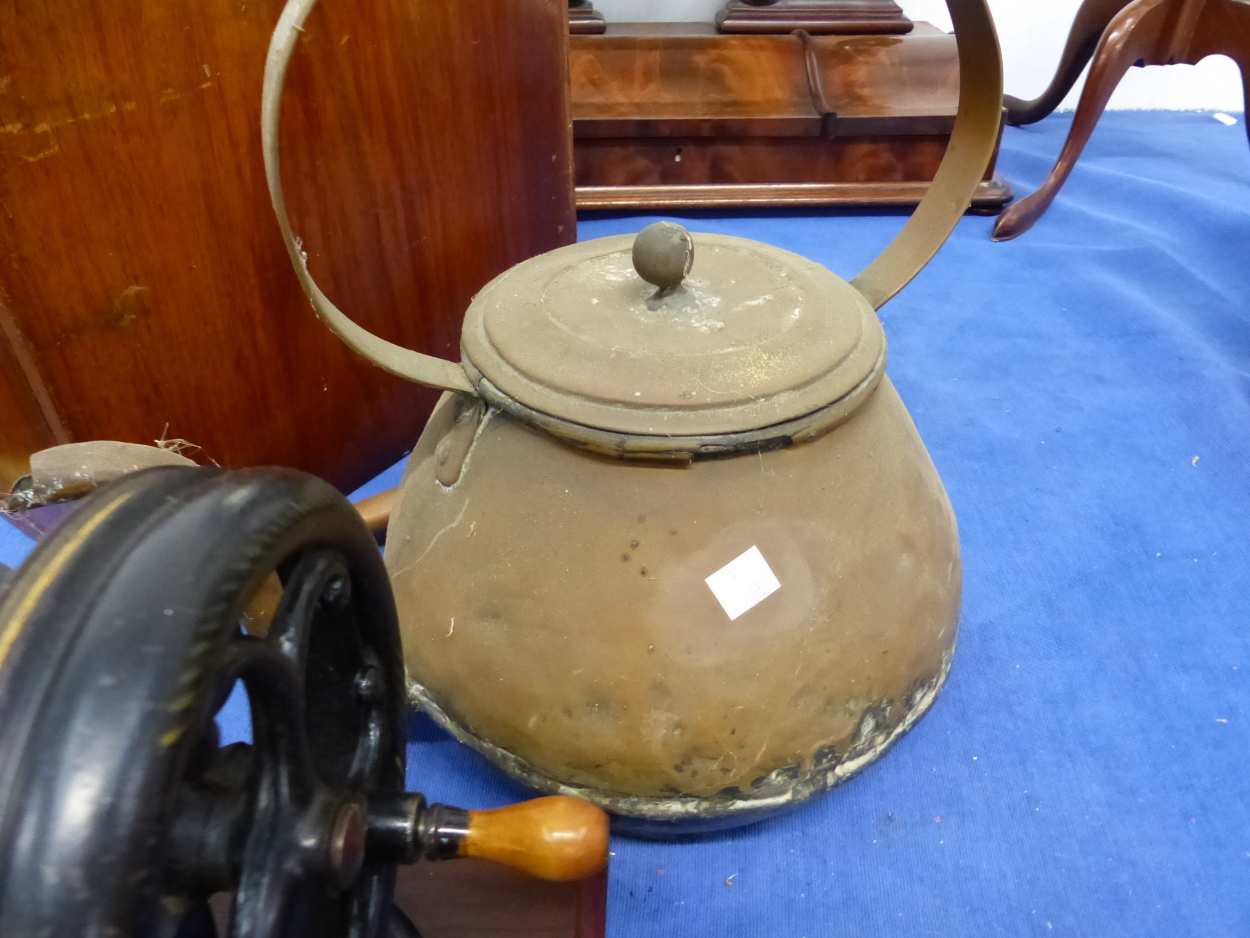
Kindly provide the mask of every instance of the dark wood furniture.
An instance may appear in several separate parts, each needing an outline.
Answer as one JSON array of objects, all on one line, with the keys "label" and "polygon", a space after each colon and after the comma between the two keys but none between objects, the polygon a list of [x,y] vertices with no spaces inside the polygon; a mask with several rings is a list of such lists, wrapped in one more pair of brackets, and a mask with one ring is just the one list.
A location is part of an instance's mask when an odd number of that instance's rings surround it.
[{"label": "dark wood furniture", "polygon": [[576,882],[555,882],[540,880],[488,861],[469,858],[443,864],[423,862],[397,870],[396,902],[424,938],[604,938],[608,870]]},{"label": "dark wood furniture", "polygon": [[[268,198],[260,151],[261,74],[279,0],[240,3],[79,0],[35,5],[0,0],[0,489],[23,473],[28,453],[61,442],[101,438],[145,443],[179,436],[200,446],[199,459],[228,465],[281,464],[303,468],[351,490],[397,459],[414,443],[435,396],[356,357],[315,318],[295,279]],[[566,82],[567,6],[562,0],[480,0],[476,4],[325,1],[310,17],[290,77],[283,127],[285,180],[291,212],[315,273],[331,297],[373,332],[405,345],[456,359],[462,313],[478,288],[515,262],[574,240]]]},{"label": "dark wood furniture", "polygon": [[569,0],[569,32],[573,34],[598,34],[604,32],[606,27],[604,17],[594,9],[593,4],[586,0]]},{"label": "dark wood furniture", "polygon": [[[921,200],[943,155],[957,109],[958,66],[955,39],[924,23],[902,36],[720,35],[710,23],[609,24],[606,34],[569,38],[577,204],[580,209],[664,209],[758,205],[910,205]],[[973,205],[980,211],[995,211],[1010,199],[1010,191],[990,165]]]},{"label": "dark wood furniture", "polygon": [[912,29],[912,22],[893,0],[729,0],[724,9],[717,13],[715,20],[722,33],[788,33],[801,28],[813,34],[854,34],[858,33],[881,34],[906,33]]},{"label": "dark wood furniture", "polygon": [[1062,101],[1092,56],[1093,60],[1070,130],[1057,163],[1038,190],[1008,207],[999,218],[993,232],[994,240],[1010,240],[1029,230],[1047,209],[1072,170],[1119,81],[1131,66],[1182,64],[1195,64],[1209,55],[1225,54],[1238,63],[1245,81],[1250,83],[1250,3],[1240,0],[1086,0],[1079,9],[1056,72],[1048,88],[1036,99],[1028,102],[1006,96],[1007,122],[1016,125],[1032,123],[1045,117]]}]

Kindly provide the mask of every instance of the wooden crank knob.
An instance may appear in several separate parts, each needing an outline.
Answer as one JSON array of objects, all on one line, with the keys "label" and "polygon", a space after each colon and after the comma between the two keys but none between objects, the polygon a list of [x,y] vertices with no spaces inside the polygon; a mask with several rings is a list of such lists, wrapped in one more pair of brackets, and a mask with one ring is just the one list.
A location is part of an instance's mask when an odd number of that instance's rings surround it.
[{"label": "wooden crank knob", "polygon": [[543,797],[494,810],[471,811],[440,804],[427,805],[422,795],[411,793],[405,795],[375,798],[370,802],[367,858],[373,863],[412,863],[418,859],[443,860],[472,856],[492,860],[546,880],[576,880],[595,874],[607,865],[610,822],[605,812],[584,800],[563,796]]},{"label": "wooden crank knob", "polygon": [[462,855],[479,857],[495,861],[547,880],[577,880],[603,870],[608,861],[609,823],[605,812],[586,801],[566,796],[548,796],[493,810],[467,812],[468,822]]}]

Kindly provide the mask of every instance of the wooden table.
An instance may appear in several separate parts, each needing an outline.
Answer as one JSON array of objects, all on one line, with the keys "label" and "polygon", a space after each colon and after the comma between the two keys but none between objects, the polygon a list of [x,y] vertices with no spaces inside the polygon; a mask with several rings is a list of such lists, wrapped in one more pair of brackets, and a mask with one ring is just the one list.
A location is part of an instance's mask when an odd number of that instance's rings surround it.
[{"label": "wooden table", "polygon": [[1069,133],[1057,163],[1038,190],[1005,209],[994,229],[993,240],[1010,240],[1025,232],[1044,214],[1073,169],[1116,86],[1131,66],[1195,64],[1210,55],[1225,54],[1238,63],[1245,81],[1250,82],[1250,1],[1234,0],[1085,0],[1077,13],[1055,76],[1043,94],[1029,102],[1007,96],[1007,122],[1016,125],[1032,123],[1050,114],[1064,98],[1092,56],[1093,62]]}]

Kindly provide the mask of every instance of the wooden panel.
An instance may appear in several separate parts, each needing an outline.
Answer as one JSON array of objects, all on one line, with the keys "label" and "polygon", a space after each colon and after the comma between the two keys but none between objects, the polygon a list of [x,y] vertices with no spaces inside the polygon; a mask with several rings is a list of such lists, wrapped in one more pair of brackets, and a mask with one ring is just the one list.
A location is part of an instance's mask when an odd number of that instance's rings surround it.
[{"label": "wooden panel", "polygon": [[607,871],[577,882],[552,882],[532,878],[509,868],[483,860],[469,858],[442,863],[423,862],[398,869],[395,901],[425,938],[602,938],[605,932]]},{"label": "wooden panel", "polygon": [[[570,47],[577,203],[582,209],[665,209],[743,205],[907,205],[921,200],[943,157],[958,107],[959,71],[955,38],[921,22],[907,35],[820,36],[716,34],[707,24],[611,24],[605,36],[572,37]],[[992,163],[973,204],[980,210],[998,209],[1010,199],[1010,188],[994,177]]]},{"label": "wooden panel", "polygon": [[794,134],[818,135],[821,127],[801,65],[802,53],[800,41],[790,36],[719,36],[709,24],[610,24],[606,35],[570,37],[569,67],[572,92],[571,106],[576,137],[606,136]]},{"label": "wooden panel", "polygon": [[[794,36],[717,35],[710,25],[695,23],[659,24],[611,24],[604,36],[573,36],[570,41],[571,107],[576,137],[675,136],[820,136],[823,110],[832,110],[838,118],[879,118],[942,115],[952,124],[958,101],[958,66],[955,39],[922,22],[907,36],[820,36],[810,38],[822,81],[819,91],[809,86],[803,41]],[[900,124],[890,132],[910,132]]]},{"label": "wooden panel", "polygon": [[813,37],[811,45],[819,66],[824,98],[838,118],[876,118],[942,115],[952,123],[958,107],[959,75],[957,48],[953,36],[922,31],[906,36]]},{"label": "wooden panel", "polygon": [[14,479],[29,472],[28,454],[64,441],[65,434],[50,406],[39,375],[34,369],[23,337],[17,329],[10,310],[0,302],[0,431],[8,445],[0,446],[0,485],[7,486]]},{"label": "wooden panel", "polygon": [[870,138],[662,138],[579,140],[575,179],[578,186],[615,185],[670,185],[707,183],[742,184],[768,180],[784,180],[789,183],[824,182],[929,181],[946,148],[946,136],[874,139]]},{"label": "wooden panel", "polygon": [[[640,211],[661,207],[666,210],[757,207],[786,208],[836,205],[883,206],[914,206],[923,198],[929,187],[929,182],[906,182],[719,184],[652,186],[626,186],[580,187],[576,190],[579,209],[588,210]],[[1011,189],[999,175],[995,174],[977,187],[969,211],[974,214],[996,214],[1011,199]]]},{"label": "wooden panel", "polygon": [[[205,0],[69,0],[47,5],[0,0],[0,291],[69,439],[109,438],[149,443],[163,435],[189,439],[222,465],[283,464],[310,470],[349,490],[400,456],[414,442],[435,397],[358,359],[316,320],[294,279],[268,200],[259,148],[259,101],[265,49],[282,3],[275,0],[227,4]],[[558,0],[480,0],[473,4],[323,1],[311,17],[291,69],[283,130],[284,177],[294,226],[328,295],[377,335],[435,354],[457,358],[460,319],[474,291],[514,262],[574,240],[566,76],[566,5]],[[0,425],[4,467],[20,460],[39,435],[31,421],[6,416]]]},{"label": "wooden panel", "polygon": [[569,31],[575,34],[600,34],[604,32],[606,27],[604,16],[593,9],[593,4],[585,0],[570,0],[568,13]]},{"label": "wooden panel", "polygon": [[907,33],[913,24],[892,0],[766,0],[763,5],[756,0],[732,0],[714,17],[719,28],[724,33],[788,33],[801,28],[815,34],[822,33],[857,34]]}]

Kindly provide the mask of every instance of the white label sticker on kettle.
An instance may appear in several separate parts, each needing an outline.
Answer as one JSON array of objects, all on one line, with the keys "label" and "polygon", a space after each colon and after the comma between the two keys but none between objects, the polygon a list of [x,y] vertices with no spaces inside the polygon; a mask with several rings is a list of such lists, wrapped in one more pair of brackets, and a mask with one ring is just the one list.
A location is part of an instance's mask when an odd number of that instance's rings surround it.
[{"label": "white label sticker on kettle", "polygon": [[751,548],[711,575],[705,581],[731,620],[734,620],[780,588],[780,583],[756,546]]}]

